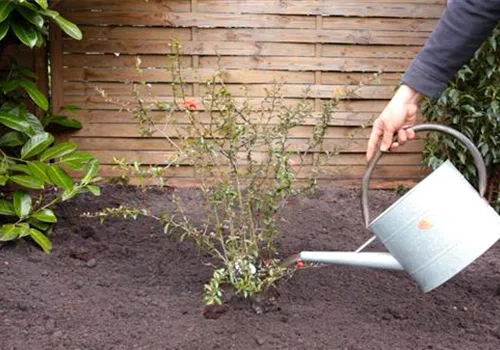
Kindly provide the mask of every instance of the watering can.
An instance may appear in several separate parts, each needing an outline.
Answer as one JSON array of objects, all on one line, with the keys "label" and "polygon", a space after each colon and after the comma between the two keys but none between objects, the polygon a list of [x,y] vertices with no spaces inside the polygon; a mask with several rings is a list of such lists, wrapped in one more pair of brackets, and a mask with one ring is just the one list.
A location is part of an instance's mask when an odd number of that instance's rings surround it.
[{"label": "watering can", "polygon": [[[486,168],[481,154],[467,137],[454,129],[436,124],[420,124],[411,128],[416,132],[423,131],[434,131],[446,133],[455,137],[464,144],[473,156],[478,175],[478,191],[473,187],[448,159],[372,221],[370,221],[368,202],[368,187],[371,175],[383,152],[379,150],[368,165],[362,184],[362,211],[365,225],[374,235],[354,252],[326,252],[304,251],[294,256],[295,261],[326,263],[406,271],[417,283],[424,293],[431,291],[453,277],[487,251],[500,237],[500,217],[484,198],[487,183]],[[361,252],[377,238],[389,252]]]}]

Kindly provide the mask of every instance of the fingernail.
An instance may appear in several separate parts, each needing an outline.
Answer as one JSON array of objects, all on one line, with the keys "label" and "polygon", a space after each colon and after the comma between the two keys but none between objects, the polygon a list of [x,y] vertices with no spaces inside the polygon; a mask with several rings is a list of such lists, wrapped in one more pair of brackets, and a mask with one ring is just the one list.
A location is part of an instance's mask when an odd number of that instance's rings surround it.
[{"label": "fingernail", "polygon": [[385,145],[381,145],[380,149],[382,150],[380,151],[384,151],[384,152],[388,150],[389,148],[389,147]]}]

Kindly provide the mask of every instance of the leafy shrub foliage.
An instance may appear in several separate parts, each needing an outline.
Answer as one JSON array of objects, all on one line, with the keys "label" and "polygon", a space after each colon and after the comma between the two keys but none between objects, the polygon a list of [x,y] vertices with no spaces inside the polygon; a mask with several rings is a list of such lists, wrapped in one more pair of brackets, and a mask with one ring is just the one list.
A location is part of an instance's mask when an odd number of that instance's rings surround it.
[{"label": "leafy shrub foliage", "polygon": [[[314,191],[320,174],[328,170],[323,166],[351,142],[347,139],[344,145],[329,146],[324,142],[327,129],[333,122],[335,108],[340,100],[354,92],[348,89],[344,93],[332,94],[332,99],[325,101],[321,111],[316,112],[305,90],[301,101],[290,103],[282,95],[280,84],[275,84],[266,91],[266,97],[259,101],[233,97],[230,86],[225,83],[225,73],[221,68],[203,84],[205,94],[199,99],[187,96],[179,58],[180,47],[174,42],[171,68],[174,96],[170,102],[155,98],[152,86],[144,82],[132,84],[137,103],[132,104],[114,100],[103,90],[99,90],[104,99],[129,112],[136,121],[142,136],[164,136],[166,145],[176,150],[161,173],[155,166],[149,175],[168,176],[170,170],[186,166],[191,167],[204,199],[205,214],[201,222],[192,222],[188,210],[179,197],[174,197],[175,209],[167,213],[155,214],[146,209],[120,207],[87,214],[104,220],[107,216],[122,216],[133,219],[142,214],[160,222],[166,233],[178,234],[180,238],[194,241],[199,248],[213,257],[213,276],[205,286],[205,304],[221,304],[227,288],[244,297],[255,297],[292,272],[295,266],[285,266],[275,246],[278,235],[279,211],[291,196]],[[307,142],[293,146],[293,130],[307,120],[315,125]],[[134,161],[131,173],[145,177],[138,164]],[[123,170],[128,163],[121,159],[118,166]],[[137,59],[137,72],[141,71],[139,59]],[[361,128],[351,133],[354,138]],[[298,175],[305,172],[308,177]]]},{"label": "leafy shrub foliage", "polygon": [[[462,132],[473,141],[481,152],[487,167],[489,178],[487,198],[500,212],[500,63],[500,24],[488,39],[482,44],[468,64],[462,67],[439,98],[425,101],[422,107],[424,116],[430,121],[450,126]],[[463,173],[470,182],[476,183],[477,175],[473,160],[471,156],[458,140],[448,136],[435,133],[428,138],[425,150],[425,160],[433,168],[437,167],[444,159],[449,158]]]},{"label": "leafy shrub foliage", "polygon": [[[55,125],[72,128],[81,128],[81,124],[71,117],[49,113],[49,100],[36,86],[36,75],[29,69],[18,67],[14,62],[5,79],[0,80],[0,185],[2,189],[0,201],[0,242],[10,241],[29,236],[46,252],[50,252],[52,245],[47,235],[58,220],[52,208],[58,203],[69,199],[80,193],[89,192],[98,195],[101,191],[96,184],[98,180],[99,162],[91,154],[77,151],[77,145],[71,142],[56,143],[54,135],[48,132],[49,126]],[[0,40],[5,38],[10,28],[21,43],[31,47],[43,45],[47,31],[46,18],[54,20],[64,31],[77,38],[82,36],[77,27],[63,18],[56,12],[48,9],[47,1],[18,1],[0,1]],[[68,174],[70,170],[82,176],[78,181]],[[43,111],[43,117],[37,118],[33,113],[35,109]]]},{"label": "leafy shrub foliage", "polygon": [[4,39],[9,32],[10,29],[22,43],[30,48],[43,46],[45,43],[45,38],[48,33],[48,26],[49,22],[54,22],[68,35],[74,39],[80,40],[82,36],[80,29],[74,24],[61,16],[58,12],[50,9],[47,0],[5,0],[0,2],[0,40]]}]

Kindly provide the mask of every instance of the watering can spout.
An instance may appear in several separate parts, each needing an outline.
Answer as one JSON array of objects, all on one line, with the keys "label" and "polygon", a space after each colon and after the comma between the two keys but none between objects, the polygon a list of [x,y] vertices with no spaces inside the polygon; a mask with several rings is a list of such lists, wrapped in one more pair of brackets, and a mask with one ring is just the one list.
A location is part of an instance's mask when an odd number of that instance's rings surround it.
[{"label": "watering can spout", "polygon": [[375,268],[395,270],[404,270],[403,266],[389,253],[379,252],[331,252],[309,251],[304,251],[299,254],[302,261],[307,262],[327,263],[331,264]]}]

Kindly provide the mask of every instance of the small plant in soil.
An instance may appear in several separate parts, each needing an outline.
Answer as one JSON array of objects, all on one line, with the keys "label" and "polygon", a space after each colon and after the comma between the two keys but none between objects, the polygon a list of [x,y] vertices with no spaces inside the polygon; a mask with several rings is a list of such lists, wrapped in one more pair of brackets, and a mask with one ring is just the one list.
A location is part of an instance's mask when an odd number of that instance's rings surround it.
[{"label": "small plant in soil", "polygon": [[[274,285],[276,281],[291,274],[296,267],[284,266],[275,245],[278,232],[278,216],[280,209],[291,196],[314,192],[324,165],[350,143],[329,149],[325,146],[325,136],[338,102],[356,90],[344,92],[323,103],[320,113],[316,111],[306,91],[299,102],[291,104],[282,95],[281,86],[276,83],[258,103],[248,98],[237,98],[232,95],[231,86],[225,83],[223,70],[219,69],[202,86],[203,95],[200,99],[188,98],[180,60],[180,46],[174,42],[170,73],[173,78],[171,99],[166,101],[155,98],[151,84],[144,82],[131,84],[137,101],[134,105],[113,99],[103,90],[98,90],[104,99],[131,113],[143,136],[163,136],[168,147],[175,150],[161,172],[161,183],[172,174],[191,168],[204,200],[205,217],[195,223],[179,197],[173,196],[173,210],[155,215],[145,208],[108,208],[96,213],[87,213],[87,217],[99,217],[102,221],[111,216],[136,217],[142,215],[154,218],[162,225],[166,233],[177,233],[180,238],[193,240],[200,249],[212,256],[213,276],[205,286],[204,302],[209,305],[223,303],[225,287],[230,287],[238,296],[254,297]],[[120,159],[118,166],[130,172],[121,177],[126,180],[132,174],[140,174],[141,179],[158,180],[158,166],[153,167],[154,173],[142,168],[137,162],[129,163]],[[298,146],[292,140],[293,131],[307,121],[315,126],[311,135]],[[139,58],[136,70],[141,71]]]}]

